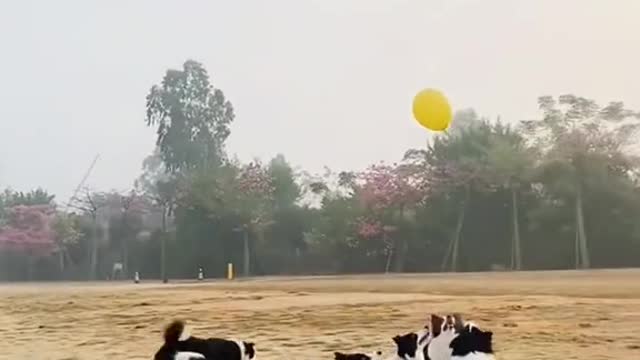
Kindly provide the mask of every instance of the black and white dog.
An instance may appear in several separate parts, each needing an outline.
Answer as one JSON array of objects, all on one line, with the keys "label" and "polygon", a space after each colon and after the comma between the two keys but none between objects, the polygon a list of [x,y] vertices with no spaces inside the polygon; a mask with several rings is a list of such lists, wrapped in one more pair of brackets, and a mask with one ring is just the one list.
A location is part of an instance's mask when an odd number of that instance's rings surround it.
[{"label": "black and white dog", "polygon": [[164,343],[154,356],[154,360],[251,360],[255,358],[255,349],[254,344],[250,342],[212,338],[205,339],[191,336],[181,341],[183,334],[185,325],[183,321],[175,320],[165,329],[164,336]]},{"label": "black and white dog", "polygon": [[427,325],[423,329],[417,332],[413,332],[402,335],[398,335],[392,338],[396,346],[396,353],[387,360],[428,360],[425,356],[427,348],[432,339],[432,335]]},{"label": "black and white dog", "polygon": [[471,322],[465,322],[459,314],[445,316],[431,315],[430,324],[433,331],[432,338],[428,346],[425,350],[424,356],[426,360],[494,360],[492,341],[492,332],[483,330]]},{"label": "black and white dog", "polygon": [[493,333],[490,331],[485,331],[477,327],[474,323],[467,322],[457,336],[450,342],[450,348],[452,349],[451,360],[495,360],[492,342]]}]

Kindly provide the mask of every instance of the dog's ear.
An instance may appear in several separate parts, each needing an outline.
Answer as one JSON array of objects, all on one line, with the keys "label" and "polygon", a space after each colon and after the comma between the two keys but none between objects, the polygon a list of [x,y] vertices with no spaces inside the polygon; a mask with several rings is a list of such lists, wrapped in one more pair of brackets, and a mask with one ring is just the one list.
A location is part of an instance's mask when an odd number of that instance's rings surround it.
[{"label": "dog's ear", "polygon": [[334,352],[334,360],[341,360],[345,358],[345,355],[339,352]]},{"label": "dog's ear", "polygon": [[459,332],[463,330],[464,326],[464,321],[461,315],[462,314],[456,313],[453,314],[454,324],[454,328],[456,332]]},{"label": "dog's ear", "polygon": [[392,338],[395,343],[398,344],[400,343],[401,336],[399,335],[397,335]]},{"label": "dog's ear", "polygon": [[434,337],[438,336],[441,333],[443,324],[444,324],[445,320],[443,317],[433,314],[431,314],[430,320],[431,326],[431,330],[433,334]]}]

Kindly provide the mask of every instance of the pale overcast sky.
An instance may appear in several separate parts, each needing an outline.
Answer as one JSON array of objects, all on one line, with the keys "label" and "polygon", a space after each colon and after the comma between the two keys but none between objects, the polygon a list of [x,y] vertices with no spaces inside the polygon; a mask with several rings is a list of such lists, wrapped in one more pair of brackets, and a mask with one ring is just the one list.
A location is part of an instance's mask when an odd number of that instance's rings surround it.
[{"label": "pale overcast sky", "polygon": [[377,160],[395,161],[409,148],[423,145],[428,134],[414,123],[410,110],[412,97],[421,87],[437,87],[446,93],[455,109],[474,106],[480,114],[512,120],[535,116],[537,95],[572,92],[601,101],[620,100],[640,110],[640,0],[291,0],[163,1],[159,0],[113,1],[60,0],[52,1],[3,0],[0,5],[0,186],[24,190],[41,186],[67,199],[97,152],[102,155],[87,184],[101,190],[129,188],[140,171],[141,160],[152,151],[156,133],[144,124],[145,97],[151,85],[160,81],[168,67],[178,68],[188,57],[205,64],[215,86],[222,89],[238,113],[227,148],[244,160],[257,156],[266,159],[281,151],[292,163],[317,172],[325,165],[335,169],[360,168]]}]

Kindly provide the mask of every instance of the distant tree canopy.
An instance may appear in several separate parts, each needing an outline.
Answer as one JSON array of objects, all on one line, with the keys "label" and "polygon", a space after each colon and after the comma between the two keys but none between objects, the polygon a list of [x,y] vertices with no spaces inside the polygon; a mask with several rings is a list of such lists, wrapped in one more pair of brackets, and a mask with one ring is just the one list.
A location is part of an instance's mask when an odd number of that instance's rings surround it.
[{"label": "distant tree canopy", "polygon": [[184,64],[182,70],[167,70],[161,84],[153,86],[147,96],[147,107],[146,119],[147,125],[156,127],[157,138],[156,142],[167,170],[174,172],[210,163],[217,164],[224,158],[224,143],[230,133],[230,125],[234,119],[233,107],[220,89],[215,89],[210,82],[206,69],[199,63],[189,59]]},{"label": "distant tree canopy", "polygon": [[206,70],[198,62],[186,61],[181,70],[168,70],[161,84],[153,86],[147,98],[147,124],[157,129],[157,146],[143,164],[142,173],[135,183],[135,190],[122,193],[87,191],[72,213],[55,208],[54,196],[41,189],[25,193],[8,190],[0,195],[0,252],[6,255],[5,279],[40,278],[104,278],[112,275],[113,263],[122,263],[127,277],[137,270],[144,277],[176,278],[195,277],[199,266],[204,268],[206,276],[224,276],[227,263],[234,263],[243,275],[407,271],[482,271],[494,269],[521,270],[640,266],[640,194],[637,146],[640,114],[615,101],[602,107],[591,100],[572,95],[539,97],[540,119],[509,124],[480,117],[472,108],[457,112],[451,131],[432,137],[426,147],[409,149],[396,164],[376,163],[361,171],[350,170],[313,175],[292,167],[282,153],[263,163],[257,159],[246,163],[228,157],[224,148],[234,116],[232,107],[221,91],[211,86]]}]

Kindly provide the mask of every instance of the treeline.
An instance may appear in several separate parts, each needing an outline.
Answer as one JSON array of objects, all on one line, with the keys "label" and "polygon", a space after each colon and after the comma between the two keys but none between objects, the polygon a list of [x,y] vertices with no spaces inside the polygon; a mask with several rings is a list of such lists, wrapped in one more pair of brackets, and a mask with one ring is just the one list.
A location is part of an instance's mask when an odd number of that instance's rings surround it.
[{"label": "treeline", "polygon": [[364,170],[312,175],[292,168],[281,154],[267,162],[242,163],[229,157],[224,146],[234,119],[233,107],[220,90],[211,86],[206,70],[197,62],[187,61],[181,70],[168,70],[161,84],[154,86],[147,97],[147,124],[157,130],[157,149],[143,162],[143,172],[127,194],[86,190],[63,206],[43,189],[21,194],[8,190],[0,197],[0,250],[2,254],[2,279],[103,279],[113,275],[114,263],[122,263],[126,277],[139,270],[143,278],[194,278],[200,266],[210,278],[224,276],[227,263],[233,262],[240,275],[388,272],[520,270],[640,266],[640,193],[637,181],[639,165],[634,150],[640,125],[640,114],[627,109],[618,101],[600,107],[594,101],[573,95],[539,98],[540,118],[511,126],[479,117],[472,109],[458,112],[450,131],[434,137],[426,148],[408,150],[396,164],[377,163]]}]

